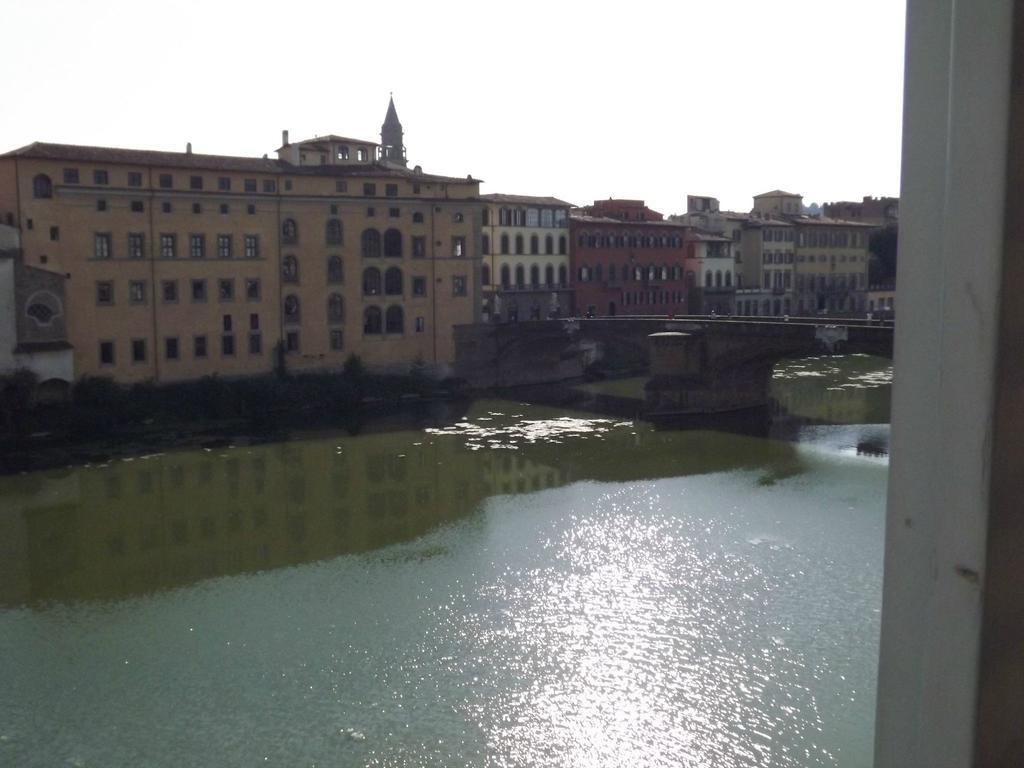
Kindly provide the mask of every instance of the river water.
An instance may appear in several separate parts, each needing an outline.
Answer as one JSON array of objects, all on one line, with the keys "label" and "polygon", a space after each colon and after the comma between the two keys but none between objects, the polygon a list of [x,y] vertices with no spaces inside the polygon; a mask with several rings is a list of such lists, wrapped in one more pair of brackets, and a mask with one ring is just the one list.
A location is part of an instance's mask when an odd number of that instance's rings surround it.
[{"label": "river water", "polygon": [[[709,430],[659,431],[641,422],[501,400],[477,400],[452,413],[415,414],[350,434],[301,435],[286,443],[143,456],[104,464],[0,479],[0,766],[870,766],[879,624],[890,370],[884,360],[848,357],[793,361],[776,369],[773,431],[765,438]],[[606,384],[620,398],[639,388],[621,380]]]}]

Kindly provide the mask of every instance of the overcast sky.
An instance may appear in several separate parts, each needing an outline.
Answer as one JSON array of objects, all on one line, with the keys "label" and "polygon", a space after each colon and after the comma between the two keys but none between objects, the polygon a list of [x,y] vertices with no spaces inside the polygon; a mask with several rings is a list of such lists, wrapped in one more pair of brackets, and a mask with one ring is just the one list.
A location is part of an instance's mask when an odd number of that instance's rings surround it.
[{"label": "overcast sky", "polygon": [[291,2],[0,0],[0,23],[6,32],[0,50],[0,152],[41,141],[182,151],[189,140],[196,152],[259,156],[277,149],[284,128],[294,140],[329,133],[378,140],[390,90],[394,92],[410,161],[431,172],[484,179],[484,192],[554,195],[578,204],[609,196],[641,198],[666,214],[683,211],[687,193],[718,196],[725,207],[749,211],[752,195],[778,187],[805,195],[805,203],[898,194],[905,6],[903,0],[668,0],[660,2],[381,2]]}]

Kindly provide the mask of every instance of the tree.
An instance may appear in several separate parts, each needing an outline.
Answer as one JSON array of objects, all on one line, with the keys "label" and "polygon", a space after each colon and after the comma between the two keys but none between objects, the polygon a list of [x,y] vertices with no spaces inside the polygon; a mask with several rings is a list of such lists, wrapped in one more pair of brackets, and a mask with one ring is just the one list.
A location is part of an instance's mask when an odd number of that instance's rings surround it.
[{"label": "tree", "polygon": [[873,233],[869,240],[869,250],[871,254],[869,265],[869,281],[871,285],[886,284],[891,284],[895,281],[897,260],[898,225],[891,224]]}]

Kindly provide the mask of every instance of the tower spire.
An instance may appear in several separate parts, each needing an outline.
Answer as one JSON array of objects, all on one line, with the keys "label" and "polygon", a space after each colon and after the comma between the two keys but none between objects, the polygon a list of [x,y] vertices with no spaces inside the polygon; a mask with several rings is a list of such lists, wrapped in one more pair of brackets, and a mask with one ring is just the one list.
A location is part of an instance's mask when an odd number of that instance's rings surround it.
[{"label": "tower spire", "polygon": [[407,163],[403,138],[403,129],[398,117],[393,98],[393,92],[389,92],[389,103],[384,122],[381,129],[382,156],[387,161],[406,166]]}]

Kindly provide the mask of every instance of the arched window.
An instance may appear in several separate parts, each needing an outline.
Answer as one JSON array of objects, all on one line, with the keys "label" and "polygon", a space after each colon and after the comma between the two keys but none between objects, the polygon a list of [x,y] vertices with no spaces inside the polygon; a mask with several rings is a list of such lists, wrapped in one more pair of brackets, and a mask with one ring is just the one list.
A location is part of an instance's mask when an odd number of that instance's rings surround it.
[{"label": "arched window", "polygon": [[343,241],[343,235],[342,224],[340,220],[336,218],[331,218],[327,220],[325,230],[325,237],[327,245],[341,245]]},{"label": "arched window", "polygon": [[404,313],[401,306],[394,305],[389,307],[386,311],[385,318],[385,332],[389,334],[399,334],[404,332]]},{"label": "arched window", "polygon": [[328,258],[327,265],[327,282],[336,284],[343,282],[343,265],[340,256],[333,255]]},{"label": "arched window", "polygon": [[376,258],[381,256],[381,240],[380,233],[374,229],[366,229],[362,234],[361,241],[363,258]]},{"label": "arched window", "polygon": [[713,275],[711,271],[707,271],[705,274],[705,287],[709,288],[713,286]]},{"label": "arched window", "polygon": [[616,280],[616,267],[614,263],[609,264],[608,271],[608,280],[611,282]]},{"label": "arched window", "polygon": [[515,267],[515,284],[517,288],[523,288],[525,285],[525,271],[523,265],[520,264]]},{"label": "arched window", "polygon": [[558,282],[560,286],[567,286],[568,282],[568,271],[566,265],[560,265],[558,269]]},{"label": "arched window", "polygon": [[282,224],[282,239],[285,244],[295,244],[298,240],[298,231],[297,224],[294,219],[286,218]]},{"label": "arched window", "polygon": [[481,284],[484,286],[489,286],[491,281],[490,278],[490,269],[488,265],[484,264],[481,269]]},{"label": "arched window", "polygon": [[642,281],[644,278],[644,272],[642,266],[635,266],[633,270],[633,274],[634,280],[638,281]]},{"label": "arched window", "polygon": [[33,179],[33,198],[52,198],[52,183],[50,178],[44,174],[38,174]]},{"label": "arched window", "polygon": [[653,281],[657,279],[657,271],[655,266],[649,265],[647,269],[647,278],[649,281]]},{"label": "arched window", "polygon": [[382,314],[380,308],[371,305],[364,310],[364,324],[363,329],[364,335],[379,334],[382,332]]},{"label": "arched window", "polygon": [[545,255],[553,255],[554,241],[552,235],[545,235]]},{"label": "arched window", "polygon": [[333,293],[328,296],[327,305],[327,315],[329,323],[341,323],[344,319],[344,305],[342,296],[337,293]]},{"label": "arched window", "polygon": [[732,283],[732,276],[731,271],[726,270],[724,277],[724,283],[726,287],[730,287]]},{"label": "arched window", "polygon": [[592,248],[596,248],[598,247],[597,243],[598,239],[596,235],[589,235],[587,238],[587,243],[588,247]]},{"label": "arched window", "polygon": [[283,306],[285,322],[298,322],[300,319],[300,302],[298,297],[293,294],[290,294],[285,297]]},{"label": "arched window", "polygon": [[509,254],[509,238],[507,234],[502,234],[500,241],[500,253],[505,255]]},{"label": "arched window", "polygon": [[737,288],[742,288],[742,275],[738,273],[737,272],[736,279],[736,284]]},{"label": "arched window", "polygon": [[559,236],[558,253],[561,255],[565,255],[566,253],[567,244],[566,237],[563,235]]},{"label": "arched window", "polygon": [[402,257],[402,233],[397,229],[391,228],[386,231],[384,235],[384,257]]},{"label": "arched window", "polygon": [[482,208],[482,226],[489,226],[489,208]]},{"label": "arched window", "polygon": [[282,261],[282,282],[297,283],[299,279],[299,269],[298,262],[295,256],[291,255],[286,255]]},{"label": "arched window", "polygon": [[545,268],[545,284],[549,287],[554,285],[555,281],[555,273],[553,265],[549,264]]},{"label": "arched window", "polygon": [[530,236],[530,254],[534,255],[538,254],[539,250],[539,237],[535,234]]},{"label": "arched window", "polygon": [[584,233],[580,233],[578,236],[578,246],[585,246],[587,239],[587,235]]},{"label": "arched window", "polygon": [[387,295],[401,295],[403,288],[403,278],[402,271],[396,267],[391,267],[386,270],[384,277],[384,293]]},{"label": "arched window", "polygon": [[601,281],[603,278],[603,268],[600,263],[595,266],[594,271],[594,279],[597,281]]},{"label": "arched window", "polygon": [[538,265],[535,264],[530,267],[530,285],[535,288],[539,287],[540,283],[540,270]]},{"label": "arched window", "polygon": [[484,234],[482,237],[482,254],[486,255],[490,254],[490,240],[488,235]]},{"label": "arched window", "polygon": [[381,275],[380,270],[375,267],[371,267],[364,270],[363,277],[363,291],[364,295],[379,295],[381,292]]},{"label": "arched window", "polygon": [[511,274],[509,265],[505,264],[501,266],[500,271],[501,287],[504,289],[508,289],[511,285]]},{"label": "arched window", "polygon": [[523,254],[524,244],[524,240],[522,235],[518,234],[515,237],[515,254]]},{"label": "arched window", "polygon": [[715,283],[716,287],[721,287],[723,283],[723,277],[721,271],[716,271],[715,276]]},{"label": "arched window", "polygon": [[413,223],[424,223],[424,216],[422,212],[414,212],[412,218]]}]

